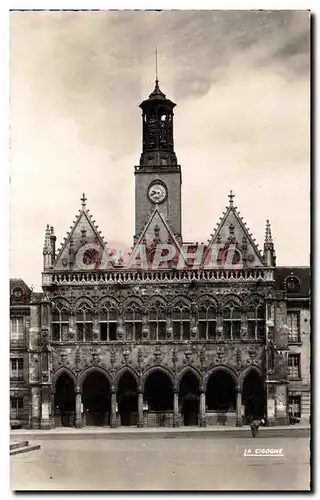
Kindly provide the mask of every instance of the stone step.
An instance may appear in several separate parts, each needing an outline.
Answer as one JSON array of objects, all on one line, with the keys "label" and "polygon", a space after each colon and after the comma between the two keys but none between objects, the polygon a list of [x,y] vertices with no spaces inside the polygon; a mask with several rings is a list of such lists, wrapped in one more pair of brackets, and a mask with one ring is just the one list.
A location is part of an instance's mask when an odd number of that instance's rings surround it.
[{"label": "stone step", "polygon": [[16,442],[10,443],[10,450],[14,450],[18,448],[25,447],[29,445],[29,441],[19,441],[21,442]]},{"label": "stone step", "polygon": [[10,455],[14,455],[22,453],[24,453],[35,450],[40,449],[41,446],[39,444],[36,444],[32,445],[22,446],[20,447],[15,449],[11,449],[10,451]]}]

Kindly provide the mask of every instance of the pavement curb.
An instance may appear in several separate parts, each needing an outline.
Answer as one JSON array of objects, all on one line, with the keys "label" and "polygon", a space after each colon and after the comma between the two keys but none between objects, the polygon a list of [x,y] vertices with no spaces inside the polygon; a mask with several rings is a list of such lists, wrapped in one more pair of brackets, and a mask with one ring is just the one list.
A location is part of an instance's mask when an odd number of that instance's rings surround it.
[{"label": "pavement curb", "polygon": [[[56,440],[63,439],[107,439],[112,440],[123,439],[152,439],[159,438],[174,439],[197,438],[247,438],[252,435],[249,427],[242,427],[240,428],[196,428],[191,430],[181,429],[138,429],[123,430],[106,428],[90,429],[67,429],[63,428],[46,430],[23,430],[11,431],[11,439],[22,438],[26,438],[34,440],[47,440],[52,439]],[[260,428],[258,436],[261,438],[276,437],[310,437],[310,427],[271,427],[269,428]]]}]

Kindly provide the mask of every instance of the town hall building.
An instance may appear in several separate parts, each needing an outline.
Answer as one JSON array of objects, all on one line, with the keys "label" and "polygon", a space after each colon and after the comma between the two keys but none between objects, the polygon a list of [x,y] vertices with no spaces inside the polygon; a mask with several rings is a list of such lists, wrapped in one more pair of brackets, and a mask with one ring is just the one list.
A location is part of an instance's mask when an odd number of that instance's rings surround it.
[{"label": "town hall building", "polygon": [[89,202],[83,194],[73,226],[58,250],[53,226],[46,227],[43,251],[42,293],[34,293],[23,280],[13,279],[10,283],[10,314],[11,318],[10,369],[11,424],[43,429],[58,426],[137,426],[141,427],[182,426],[243,425],[255,418],[266,417],[269,425],[288,424],[290,414],[309,421],[310,411],[310,280],[308,267],[278,267],[270,223],[266,223],[265,239],[262,252],[257,246],[235,204],[234,194],[230,192],[227,206],[207,244],[187,243],[183,240],[181,221],[181,189],[183,170],[178,162],[174,147],[173,109],[176,105],[162,92],[157,79],[154,90],[140,105],[142,112],[142,151],[139,164],[134,167],[135,185],[135,229],[131,254],[126,256],[105,242],[89,210]]}]

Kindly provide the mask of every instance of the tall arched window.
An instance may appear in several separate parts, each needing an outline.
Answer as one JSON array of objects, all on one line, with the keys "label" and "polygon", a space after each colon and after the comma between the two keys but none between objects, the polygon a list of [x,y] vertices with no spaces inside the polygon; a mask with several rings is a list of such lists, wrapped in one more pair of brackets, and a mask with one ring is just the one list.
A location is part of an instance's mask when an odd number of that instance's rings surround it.
[{"label": "tall arched window", "polygon": [[85,342],[92,341],[93,333],[93,321],[92,312],[87,304],[82,304],[77,308],[76,315],[76,323],[77,337],[77,341],[81,342]]},{"label": "tall arched window", "polygon": [[117,326],[117,313],[116,309],[111,307],[110,308],[104,307],[100,310],[99,315],[100,337],[100,341],[114,341],[118,338],[116,336]]},{"label": "tall arched window", "polygon": [[56,305],[52,312],[52,341],[67,341],[69,337],[69,313],[66,307],[62,305]]},{"label": "tall arched window", "polygon": [[190,339],[190,312],[189,308],[185,305],[181,304],[174,307],[172,311],[172,316],[173,338],[175,340],[186,340]]},{"label": "tall arched window", "polygon": [[211,304],[201,304],[198,310],[198,322],[199,340],[211,340],[215,338],[216,334],[216,308]]},{"label": "tall arched window", "polygon": [[135,304],[133,304],[125,310],[125,334],[126,340],[140,340],[142,337],[142,312],[139,306]]},{"label": "tall arched window", "polygon": [[233,340],[240,339],[241,321],[241,311],[239,306],[235,303],[231,302],[223,308],[223,335],[225,339],[229,339]]},{"label": "tall arched window", "polygon": [[264,304],[256,301],[251,303],[248,307],[247,313],[248,327],[248,338],[256,340],[263,340],[265,336],[265,309]]},{"label": "tall arched window", "polygon": [[150,310],[149,315],[149,336],[150,340],[166,340],[166,313],[164,307],[154,305]]}]

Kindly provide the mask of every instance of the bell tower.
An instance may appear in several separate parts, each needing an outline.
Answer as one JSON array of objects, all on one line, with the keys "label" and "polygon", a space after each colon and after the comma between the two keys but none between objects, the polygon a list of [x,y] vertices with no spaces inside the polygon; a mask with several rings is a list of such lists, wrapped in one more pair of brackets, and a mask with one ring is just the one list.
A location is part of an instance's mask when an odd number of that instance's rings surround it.
[{"label": "bell tower", "polygon": [[169,224],[177,238],[181,240],[181,169],[177,162],[177,158],[174,149],[173,116],[173,110],[176,105],[160,90],[158,78],[156,76],[155,87],[148,99],[144,100],[140,105],[142,112],[142,150],[139,166],[135,166],[135,236],[139,237],[148,216],[153,208],[157,207]]}]

